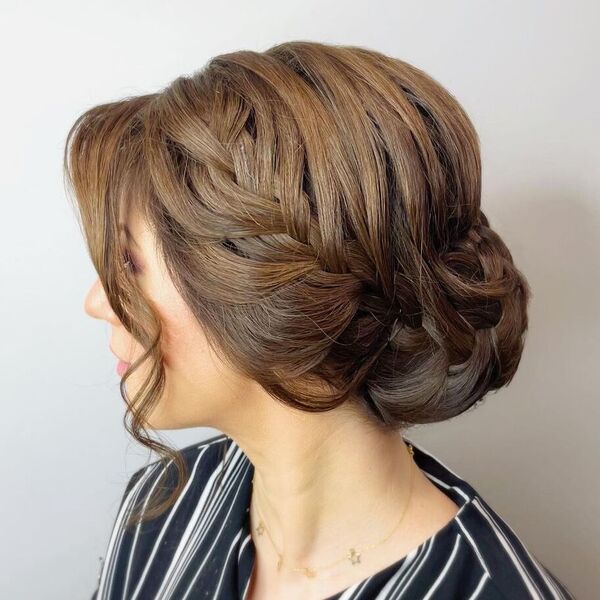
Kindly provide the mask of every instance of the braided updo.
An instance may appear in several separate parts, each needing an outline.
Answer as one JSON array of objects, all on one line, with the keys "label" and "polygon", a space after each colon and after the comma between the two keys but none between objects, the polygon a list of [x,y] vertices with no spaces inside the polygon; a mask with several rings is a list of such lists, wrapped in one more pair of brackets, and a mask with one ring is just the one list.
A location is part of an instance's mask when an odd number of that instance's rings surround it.
[{"label": "braided updo", "polygon": [[352,401],[381,427],[399,430],[412,424],[442,421],[464,412],[488,392],[509,383],[519,365],[527,323],[528,284],[481,209],[481,169],[478,137],[470,120],[455,98],[430,76],[410,64],[369,49],[292,40],[262,52],[238,51],[213,57],[198,73],[179,77],[159,92],[101,105],[85,112],[73,127],[70,171],[95,264],[114,310],[129,330],[155,354],[157,374],[161,368],[150,308],[139,298],[134,310],[135,286],[109,267],[107,256],[118,255],[115,217],[118,202],[136,201],[154,228],[171,278],[221,356],[238,370],[260,383],[274,398],[298,409],[318,413]]}]

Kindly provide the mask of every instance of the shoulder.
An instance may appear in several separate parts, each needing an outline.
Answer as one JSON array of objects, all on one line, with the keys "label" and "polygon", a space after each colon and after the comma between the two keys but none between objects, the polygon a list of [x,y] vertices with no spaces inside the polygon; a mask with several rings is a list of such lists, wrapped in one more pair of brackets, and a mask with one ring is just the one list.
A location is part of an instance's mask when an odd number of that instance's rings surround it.
[{"label": "shoulder", "polygon": [[470,547],[474,558],[480,565],[485,574],[482,598],[502,599],[573,600],[573,596],[565,585],[527,546],[524,541],[507,522],[476,492],[464,509],[457,517],[457,522],[464,540]]},{"label": "shoulder", "polygon": [[[474,486],[450,468],[436,456],[418,444],[411,442],[415,451],[415,458],[419,466],[431,481],[459,505],[459,510],[450,524],[441,531],[449,536],[436,536],[438,550],[444,546],[448,556],[446,575],[450,580],[459,582],[459,586],[472,585],[473,596],[482,600],[493,599],[573,600],[573,596],[565,585],[526,545],[524,541],[507,522],[482,496]],[[445,546],[440,543],[440,537],[449,541]]]},{"label": "shoulder", "polygon": [[[132,527],[127,527],[127,520],[135,509],[144,514],[151,494],[172,490],[176,479],[176,470],[173,466],[173,461],[156,460],[136,470],[129,479],[123,492],[99,575],[96,593],[98,599],[112,598],[114,594],[125,594],[133,583],[131,578],[144,578],[139,574],[147,571],[152,561],[162,564],[171,556],[195,510],[206,502],[206,496],[209,491],[211,478],[217,475],[232,440],[223,433],[177,450],[186,463],[188,474],[187,482],[183,491],[172,506],[160,515],[147,520]],[[153,585],[150,576],[147,585]]]}]

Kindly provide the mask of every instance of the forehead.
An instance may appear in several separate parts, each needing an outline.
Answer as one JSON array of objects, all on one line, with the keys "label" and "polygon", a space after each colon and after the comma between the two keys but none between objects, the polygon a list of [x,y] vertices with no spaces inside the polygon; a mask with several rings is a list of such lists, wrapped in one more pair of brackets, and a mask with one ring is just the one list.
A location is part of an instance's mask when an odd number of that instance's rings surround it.
[{"label": "forehead", "polygon": [[149,186],[141,166],[137,165],[121,183],[118,198],[119,223],[127,227],[129,231],[133,233],[144,228],[145,220],[145,211],[150,193]]},{"label": "forehead", "polygon": [[158,241],[156,237],[149,210],[149,203],[152,195],[150,184],[143,168],[139,164],[131,171],[123,182],[118,196],[119,228],[119,234],[136,248],[138,253],[138,258],[142,258],[142,250],[144,255],[151,255],[158,252]]}]

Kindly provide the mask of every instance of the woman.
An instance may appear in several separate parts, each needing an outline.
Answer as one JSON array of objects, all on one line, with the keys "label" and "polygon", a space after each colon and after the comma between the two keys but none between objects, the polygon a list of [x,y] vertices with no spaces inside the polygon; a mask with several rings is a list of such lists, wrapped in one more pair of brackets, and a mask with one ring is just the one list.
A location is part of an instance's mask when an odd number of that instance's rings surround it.
[{"label": "woman", "polygon": [[[215,57],[199,72],[175,80],[162,91],[97,106],[83,113],[68,134],[65,167],[98,278],[86,298],[86,312],[111,324],[111,349],[117,357],[129,433],[162,457],[134,473],[123,495],[94,595],[99,600],[216,598],[273,599],[572,598],[564,584],[541,563],[471,485],[402,434],[412,425],[444,421],[472,408],[487,392],[509,384],[520,362],[527,322],[528,284],[480,208],[481,170],[478,137],[469,119],[453,96],[425,73],[404,62],[365,48],[298,41],[278,44],[264,52],[239,51]],[[148,436],[146,431],[189,427],[214,427],[224,433],[177,451]]]}]

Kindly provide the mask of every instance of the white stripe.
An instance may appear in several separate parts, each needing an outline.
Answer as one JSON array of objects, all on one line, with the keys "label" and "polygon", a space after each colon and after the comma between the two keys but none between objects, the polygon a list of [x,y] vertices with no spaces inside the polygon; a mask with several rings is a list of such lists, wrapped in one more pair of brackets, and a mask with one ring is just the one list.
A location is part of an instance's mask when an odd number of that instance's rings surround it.
[{"label": "white stripe", "polygon": [[554,593],[554,597],[560,600],[564,600],[565,596],[556,586],[555,582],[549,577],[546,571],[539,562],[536,556],[531,553],[526,547],[525,550],[532,561],[537,568],[543,578]]},{"label": "white stripe", "polygon": [[121,540],[123,536],[122,525],[125,520],[126,515],[130,514],[130,509],[134,504],[141,489],[152,472],[157,468],[158,464],[152,464],[152,468],[143,473],[128,494],[122,501],[121,508],[118,514],[113,527],[102,572],[97,595],[98,600],[108,598],[112,587],[112,574],[114,570],[113,566],[115,555],[120,549],[120,545],[117,544],[117,540]]},{"label": "white stripe", "polygon": [[488,573],[484,573],[481,578],[476,588],[473,593],[468,599],[469,600],[474,600],[479,596],[480,592],[484,590],[485,585],[490,578],[489,574]]},{"label": "white stripe", "polygon": [[[231,501],[227,501],[228,494],[223,494],[222,499],[224,499],[228,508],[227,514],[223,515],[223,509],[216,511],[216,516],[221,520],[221,527],[217,534],[214,535],[213,542],[208,551],[205,547],[203,549],[204,560],[200,566],[195,565],[195,574],[188,586],[182,598],[176,600],[185,600],[192,589],[197,579],[201,573],[202,567],[216,546],[222,540],[222,533],[226,526],[228,518],[237,502],[237,495],[243,491],[240,476],[234,474],[232,480],[238,486],[235,489],[235,496]],[[221,571],[221,577],[219,580],[219,584],[214,591],[214,597],[218,598],[224,574],[228,571],[230,556],[243,530],[239,529],[235,537],[233,544],[231,544]],[[186,564],[179,574],[180,576],[176,579],[175,584],[171,586],[171,591],[175,588],[182,576],[188,572]],[[197,546],[189,556],[193,560],[197,552]],[[206,534],[199,541],[205,542]],[[241,466],[243,461],[238,461]]]},{"label": "white stripe", "polygon": [[[563,600],[564,598],[563,594],[559,592],[554,583],[548,578],[547,573],[543,569],[539,563],[536,557],[526,548],[524,544],[519,547],[525,552],[539,572],[542,578],[546,583],[551,592],[556,600]],[[519,538],[512,527],[504,520],[503,523],[513,534],[518,540]],[[493,519],[492,515],[489,516]]]},{"label": "white stripe", "polygon": [[[221,598],[221,590],[223,585],[223,581],[225,574],[229,570],[226,568],[222,568],[219,579],[214,592],[214,598]],[[241,532],[238,533],[232,541],[228,550],[225,558],[224,565],[228,565],[240,536]],[[182,600],[186,600],[188,594],[191,589],[195,579],[191,583]]]},{"label": "white stripe", "polygon": [[470,534],[465,527],[460,518],[456,518],[456,520],[463,533],[470,543],[480,562],[483,569],[488,577],[492,577],[491,576],[490,572],[477,545]]},{"label": "white stripe", "polygon": [[[437,540],[435,534],[430,538],[421,546],[417,550],[410,553],[411,561],[408,569],[406,569],[406,573],[400,572],[394,575],[382,590],[381,598],[388,598],[387,593],[393,589],[400,592],[399,599],[408,589],[411,582],[417,575],[422,568],[427,565],[427,560],[433,549]],[[414,563],[412,560],[414,557]]]},{"label": "white stripe", "polygon": [[[125,581],[124,583],[122,600],[126,600],[126,595],[133,556],[141,524],[139,521],[137,524],[133,541],[130,551],[127,565]],[[155,478],[155,480],[151,488],[145,498],[142,509],[142,514],[144,514],[148,504],[150,497],[157,485],[160,479],[160,476]],[[169,460],[166,467],[162,472],[164,472],[173,461]]]},{"label": "white stripe", "polygon": [[[231,446],[225,456],[224,462],[226,466],[223,472],[223,477],[219,484],[221,492],[210,500],[207,499],[204,511],[190,533],[188,542],[178,561],[172,564],[172,571],[168,574],[169,580],[165,579],[160,586],[170,598],[179,585],[181,580],[189,571],[192,564],[195,571],[194,582],[201,573],[202,569],[221,540],[227,519],[233,508],[233,503],[228,501],[229,490],[235,486],[238,491],[240,487],[237,474],[238,469],[237,464],[232,468],[230,463],[237,461],[236,457],[239,453]],[[211,528],[217,520],[221,525],[220,530],[212,536],[213,543],[209,553],[203,545]],[[202,562],[198,566],[197,557],[198,550],[202,550]],[[220,475],[221,471],[215,468],[213,474]],[[223,514],[227,507],[228,513]],[[189,592],[190,586],[185,593]],[[233,458],[229,457],[233,453]]]},{"label": "white stripe", "polygon": [[207,446],[198,453],[192,472],[183,490],[170,510],[170,512],[157,538],[135,589],[129,600],[135,600],[141,589],[149,570],[151,564],[155,556],[163,536],[175,513],[187,491],[188,491],[193,481],[196,470],[200,460],[206,451]]},{"label": "white stripe", "polygon": [[[221,526],[217,533],[212,533],[216,543],[211,548],[211,552],[222,537],[228,518],[232,511],[238,495],[243,491],[241,485],[242,476],[241,472],[245,465],[241,450],[231,447],[225,455],[223,477],[220,483],[220,493],[206,506],[205,513],[196,526],[185,553],[171,575],[170,591],[173,593],[174,588],[179,585],[181,578],[185,576],[192,564],[196,571],[195,580],[200,573],[197,564],[197,555],[199,551],[205,552],[203,545],[210,530],[214,527],[214,523],[218,521]],[[235,494],[234,499],[230,500],[231,494]]]},{"label": "white stripe", "polygon": [[462,539],[460,534],[457,534],[456,536],[454,545],[451,553],[448,559],[439,575],[431,587],[428,592],[423,598],[423,600],[427,600],[432,597],[433,594],[443,581],[451,566],[458,552],[461,540]]},{"label": "white stripe", "polygon": [[[194,548],[198,529],[202,532],[205,528],[202,524],[212,518],[210,513],[205,510],[208,500],[215,485],[215,481],[221,470],[216,467],[211,473],[204,487],[200,497],[182,535],[159,588],[155,593],[157,598],[166,598],[168,590],[172,590],[178,582],[184,570],[181,565],[191,553],[190,547]],[[195,566],[199,572],[210,557],[210,552],[206,551],[201,564]],[[219,539],[216,535],[211,549],[218,543]],[[222,502],[225,495],[221,495],[217,500]],[[233,448],[229,448],[227,455],[232,452]],[[223,528],[226,522],[223,518]],[[214,514],[219,515],[218,510]],[[132,596],[131,600],[136,600]]]},{"label": "white stripe", "polygon": [[446,470],[456,477],[456,478],[461,480],[463,479],[436,456],[418,444],[414,443],[413,441],[408,439],[404,437],[403,439],[406,443],[410,443],[413,447],[418,449],[421,453],[431,458],[442,466]]},{"label": "white stripe", "polygon": [[455,485],[451,485],[441,480],[432,474],[425,470],[424,468],[419,469],[432,481],[436,483],[441,487],[447,490],[453,490],[459,494],[464,500],[464,504],[460,507],[462,511],[462,509],[472,498],[461,488]]},{"label": "white stripe", "polygon": [[520,558],[510,542],[498,526],[495,521],[480,502],[478,498],[475,498],[472,503],[490,524],[496,536],[506,551],[516,568],[527,588],[534,598],[542,598],[540,591],[522,565]]},{"label": "white stripe", "polygon": [[[238,555],[238,565],[242,559],[243,552],[246,551],[247,546],[251,543],[251,534],[247,534],[242,543]],[[247,595],[249,590],[253,568],[252,568],[244,589],[242,596],[242,600],[246,600]],[[252,567],[254,567],[255,554],[254,556],[253,563]],[[250,552],[249,548],[247,552]]]}]

